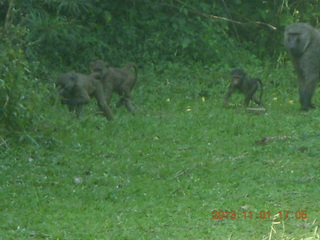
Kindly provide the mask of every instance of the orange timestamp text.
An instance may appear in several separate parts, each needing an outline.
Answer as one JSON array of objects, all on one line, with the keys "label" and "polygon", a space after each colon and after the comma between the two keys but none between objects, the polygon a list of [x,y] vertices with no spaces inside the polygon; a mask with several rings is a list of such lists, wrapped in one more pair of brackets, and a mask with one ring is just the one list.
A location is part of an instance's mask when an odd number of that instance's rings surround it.
[{"label": "orange timestamp text", "polygon": [[[234,211],[223,211],[213,210],[212,213],[213,214],[212,219],[269,219],[273,218],[273,214],[271,214],[271,211],[261,211],[256,214],[253,213],[253,211],[244,211],[240,212]],[[285,211],[279,211],[274,214],[279,216],[276,216],[281,219],[286,219],[290,218],[295,219],[307,219],[308,215],[307,216],[307,211],[303,210],[295,211],[289,211],[283,210]]]}]

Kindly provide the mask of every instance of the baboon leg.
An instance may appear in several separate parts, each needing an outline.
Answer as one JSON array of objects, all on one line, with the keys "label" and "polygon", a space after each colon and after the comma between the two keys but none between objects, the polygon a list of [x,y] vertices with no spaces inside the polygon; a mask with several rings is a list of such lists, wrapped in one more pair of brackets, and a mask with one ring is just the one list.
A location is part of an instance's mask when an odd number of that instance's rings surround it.
[{"label": "baboon leg", "polygon": [[122,106],[122,104],[123,106],[125,102],[125,98],[122,96],[121,96],[119,101],[117,102],[116,107],[118,108]]},{"label": "baboon leg", "polygon": [[107,104],[111,104],[110,103],[112,96],[112,89],[110,88],[106,89],[105,88],[105,93]]},{"label": "baboon leg", "polygon": [[311,101],[314,94],[316,88],[317,82],[319,75],[318,73],[315,73],[311,74],[307,74],[307,76],[305,77],[301,77],[299,78],[300,84],[299,89],[301,108],[301,110],[306,111],[311,108],[314,108],[314,106]]},{"label": "baboon leg", "polygon": [[81,117],[82,109],[83,109],[83,105],[79,105],[75,107],[76,117],[79,118]]},{"label": "baboon leg", "polygon": [[244,102],[244,106],[247,107],[248,107],[249,103],[251,99],[251,97],[250,96],[246,96]]},{"label": "baboon leg", "polygon": [[130,112],[134,112],[134,107],[129,97],[127,97],[121,96],[120,100],[117,102],[116,107],[118,108],[122,106],[122,105],[126,105],[125,106]]},{"label": "baboon leg", "polygon": [[109,107],[108,103],[104,94],[101,88],[96,88],[95,95],[95,97],[97,101],[99,109],[100,109],[109,121],[113,120],[113,116]]},{"label": "baboon leg", "polygon": [[77,118],[80,118],[83,107],[82,105],[67,105],[69,110],[69,112],[75,113]]},{"label": "baboon leg", "polygon": [[113,120],[113,116],[109,107],[107,103],[105,102],[101,102],[103,103],[98,103],[98,106],[99,108],[110,122],[111,121]]},{"label": "baboon leg", "polygon": [[77,107],[73,105],[67,105],[70,112],[76,112],[76,109]]},{"label": "baboon leg", "polygon": [[229,87],[223,102],[223,105],[226,106],[228,104],[230,97],[232,94],[234,90],[234,84],[231,84],[230,87]]},{"label": "baboon leg", "polygon": [[255,93],[257,88],[255,87],[254,87],[245,94],[244,106],[247,107],[248,107],[248,106],[250,102],[251,99],[252,101],[254,97],[254,93]]},{"label": "baboon leg", "polygon": [[130,99],[130,97],[128,97],[122,96],[121,98],[116,105],[116,107],[121,107],[119,106],[125,105],[125,106],[128,110],[129,111],[132,113],[134,113],[135,112],[134,107]]},{"label": "baboon leg", "polygon": [[134,107],[130,99],[131,98],[126,98],[125,101],[125,105],[128,110],[132,113],[134,113],[135,112]]},{"label": "baboon leg", "polygon": [[252,99],[258,106],[262,106],[262,102],[259,100],[254,96],[253,95]]},{"label": "baboon leg", "polygon": [[134,114],[135,110],[135,109],[132,103],[131,98],[127,97],[126,99],[125,97],[125,103],[124,103],[126,108],[129,109],[127,110]]},{"label": "baboon leg", "polygon": [[119,91],[119,93],[121,97],[116,106],[119,107],[124,104],[127,109],[132,113],[134,113],[134,107],[131,101],[131,95],[130,88],[127,86],[122,86]]},{"label": "baboon leg", "polygon": [[312,82],[308,82],[304,84],[304,85],[300,87],[300,96],[301,110],[306,111],[310,108],[315,108],[311,101],[312,97],[313,97],[316,86],[316,82],[314,81]]}]

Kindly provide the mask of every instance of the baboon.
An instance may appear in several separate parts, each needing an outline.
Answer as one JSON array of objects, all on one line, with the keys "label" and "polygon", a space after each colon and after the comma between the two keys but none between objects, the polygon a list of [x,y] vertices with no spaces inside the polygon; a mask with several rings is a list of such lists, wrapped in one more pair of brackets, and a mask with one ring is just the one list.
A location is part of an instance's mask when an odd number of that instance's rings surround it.
[{"label": "baboon", "polygon": [[[134,114],[134,109],[133,105],[131,101],[131,92],[137,80],[138,68],[136,64],[132,62],[127,64],[124,68],[116,68],[110,67],[108,63],[101,60],[96,60],[95,62],[91,62],[90,67],[92,73],[99,74],[99,77],[96,77],[97,79],[100,78],[104,88],[105,95],[106,95],[107,102],[109,105],[111,98],[112,94],[115,90],[120,96],[120,99],[116,105],[118,107],[124,104],[127,109]],[[130,70],[134,67],[134,75]]]},{"label": "baboon", "polygon": [[105,95],[103,91],[103,87],[100,81],[94,77],[98,77],[94,75],[86,75],[78,73],[72,72],[68,72],[70,73],[65,73],[59,76],[57,86],[60,90],[60,95],[62,96],[61,103],[67,105],[70,111],[75,111],[77,118],[79,118],[84,105],[89,103],[90,99],[93,97],[95,97],[97,101],[99,109],[100,109],[108,120],[112,120],[113,118],[112,114],[106,101]]},{"label": "baboon", "polygon": [[[263,86],[260,78],[249,78],[246,74],[242,69],[233,69],[231,72],[231,79],[232,77],[231,83],[225,97],[224,101],[224,105],[227,105],[230,97],[235,89],[239,90],[239,91],[245,95],[244,105],[246,108],[249,104],[250,100],[254,101],[257,105],[262,106],[261,97],[262,99],[263,90]],[[259,100],[254,97],[254,95],[257,90],[259,86],[260,83],[260,95]]]},{"label": "baboon", "polygon": [[296,73],[298,77],[299,85],[299,96],[300,100],[301,110],[306,111],[312,108],[315,108],[312,102],[312,98],[316,87],[317,81],[319,77],[320,65],[320,32],[311,26],[305,23],[294,23],[285,27],[284,36],[284,44],[287,50],[289,51],[294,68]]}]

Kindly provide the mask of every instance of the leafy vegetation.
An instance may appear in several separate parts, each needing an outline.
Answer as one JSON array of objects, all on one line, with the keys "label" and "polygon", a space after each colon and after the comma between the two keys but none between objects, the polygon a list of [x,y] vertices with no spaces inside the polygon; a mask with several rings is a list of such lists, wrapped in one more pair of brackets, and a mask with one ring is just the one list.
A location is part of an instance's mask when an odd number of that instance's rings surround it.
[{"label": "leafy vegetation", "polygon": [[[35,0],[16,1],[12,0],[0,0],[0,48],[0,220],[0,238],[9,239],[222,239],[319,239],[320,197],[319,186],[319,109],[304,113],[298,111],[299,107],[295,75],[281,44],[282,27],[292,21],[305,21],[317,26],[319,1],[269,1],[251,2],[238,0],[224,1],[154,1],[132,0],[128,1],[68,0],[41,1]],[[138,112],[133,116],[123,108],[116,109],[112,101],[115,120],[111,123],[97,113],[97,105],[93,100],[84,110],[83,116],[79,121],[60,103],[54,83],[56,76],[62,72],[72,70],[87,73],[89,61],[98,58],[106,59],[115,67],[134,60],[140,66],[138,82],[132,94]],[[264,101],[267,113],[259,115],[245,113],[242,105],[243,95],[233,95],[229,107],[222,107],[222,102],[229,80],[229,71],[234,67],[243,67],[252,77],[261,77],[265,86]],[[223,211],[226,216],[216,219],[214,211]],[[313,101],[319,106],[319,93]],[[237,214],[236,220],[231,218],[233,212]]]}]

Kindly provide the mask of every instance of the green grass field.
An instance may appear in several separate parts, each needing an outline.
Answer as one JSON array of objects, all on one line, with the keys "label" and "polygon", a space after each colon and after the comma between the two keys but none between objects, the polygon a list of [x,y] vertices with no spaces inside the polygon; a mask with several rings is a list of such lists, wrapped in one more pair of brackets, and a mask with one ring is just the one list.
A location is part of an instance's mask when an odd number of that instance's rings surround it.
[{"label": "green grass field", "polygon": [[[259,115],[247,114],[242,106],[243,97],[237,94],[232,97],[230,106],[222,107],[222,99],[226,89],[221,82],[227,81],[223,74],[209,71],[205,73],[184,69],[177,71],[174,67],[165,71],[155,70],[141,71],[133,96],[137,111],[134,117],[123,108],[115,110],[115,119],[112,123],[97,114],[97,105],[93,102],[87,106],[81,119],[77,120],[60,104],[50,106],[42,121],[37,124],[35,131],[46,134],[32,135],[22,132],[18,144],[1,141],[0,180],[0,239],[92,240],[97,239],[237,239],[319,239],[320,201],[320,144],[320,109],[306,113],[300,112],[296,87],[292,84],[288,87],[281,83],[282,76],[274,77],[271,70],[264,74],[265,94],[263,99],[267,113]],[[281,82],[277,87],[271,84],[271,80]],[[213,211],[223,211],[219,218]],[[319,97],[315,96],[314,101],[319,106]],[[219,87],[215,87],[212,79],[219,83]]]}]

